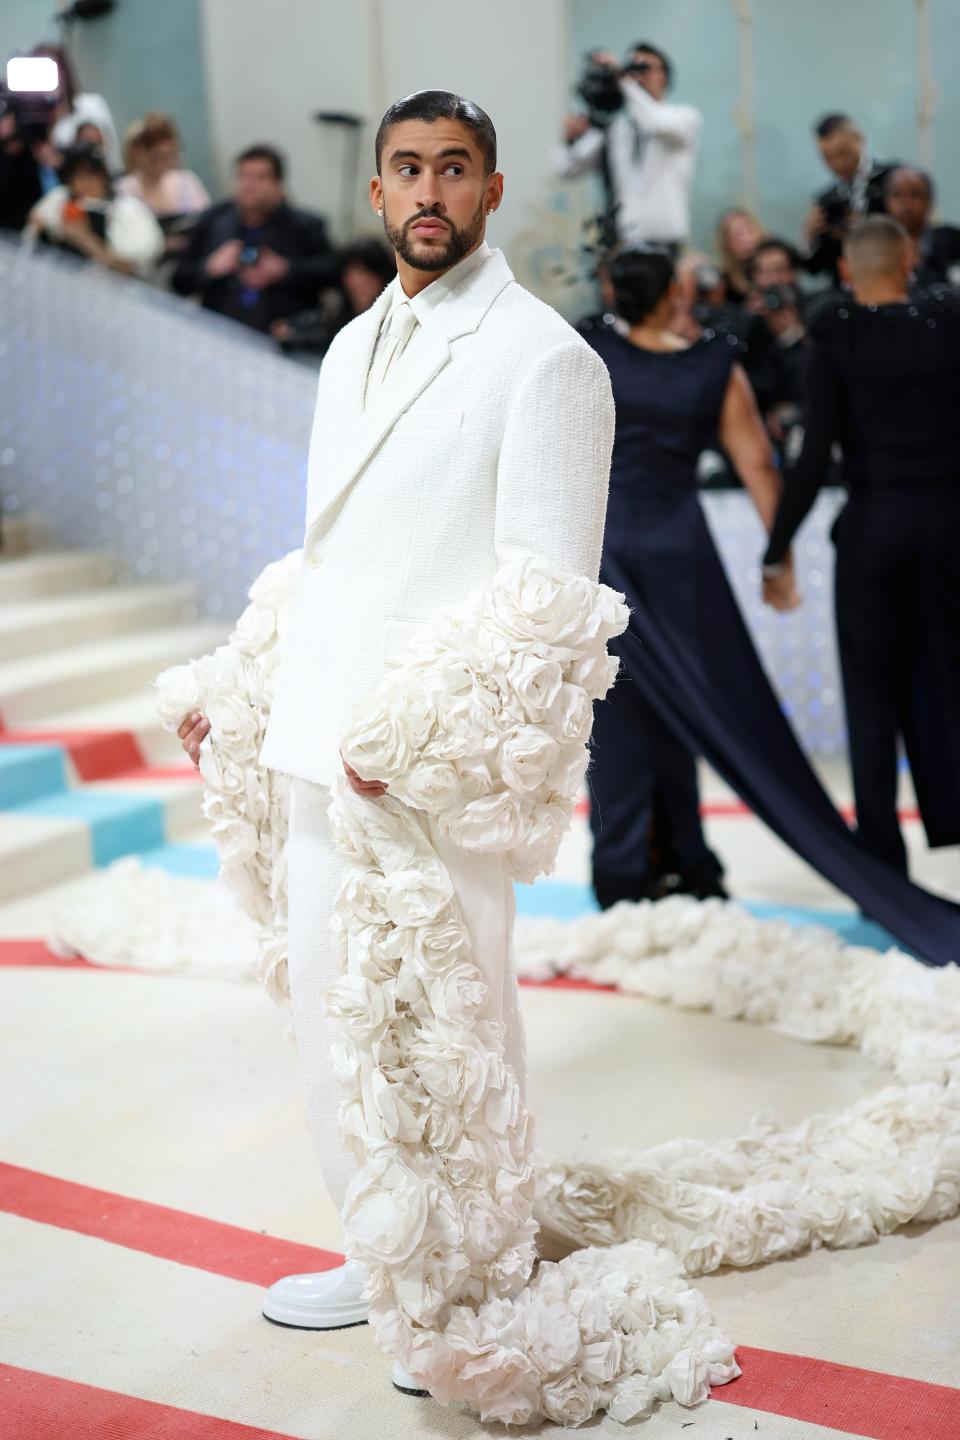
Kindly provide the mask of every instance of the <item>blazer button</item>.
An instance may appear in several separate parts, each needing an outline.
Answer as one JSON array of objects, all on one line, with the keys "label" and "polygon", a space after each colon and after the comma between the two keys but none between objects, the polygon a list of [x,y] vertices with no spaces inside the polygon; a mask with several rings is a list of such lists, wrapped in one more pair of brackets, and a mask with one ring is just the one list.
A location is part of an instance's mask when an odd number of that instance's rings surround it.
[{"label": "blazer button", "polygon": [[322,562],[320,554],[315,551],[310,554],[307,562],[310,568],[316,569],[319,568]]}]

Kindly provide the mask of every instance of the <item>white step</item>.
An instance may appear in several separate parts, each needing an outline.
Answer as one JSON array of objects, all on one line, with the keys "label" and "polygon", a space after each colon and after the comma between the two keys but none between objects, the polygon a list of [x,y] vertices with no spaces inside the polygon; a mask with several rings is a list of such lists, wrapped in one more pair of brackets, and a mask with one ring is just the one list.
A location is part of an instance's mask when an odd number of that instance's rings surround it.
[{"label": "white step", "polygon": [[92,705],[74,707],[44,715],[41,727],[29,722],[25,729],[39,728],[55,731],[129,732],[135,736],[147,764],[158,765],[181,764],[187,762],[178,738],[164,729],[157,715],[153,689],[149,687]]},{"label": "white step", "polygon": [[142,691],[164,667],[208,653],[227,638],[227,628],[207,622],[117,637],[0,664],[0,717],[9,727],[35,722],[37,728],[49,728],[46,718],[71,706],[82,706]]},{"label": "white step", "polygon": [[116,560],[108,551],[76,551],[30,553],[0,562],[0,605],[88,590],[112,582],[116,572]]},{"label": "white step", "polygon": [[71,645],[94,641],[140,629],[153,629],[195,619],[194,587],[187,583],[176,585],[106,587],[59,596],[8,603],[0,608],[0,663]]},{"label": "white step", "polygon": [[0,812],[0,898],[3,902],[14,901],[88,871],[91,865],[89,828],[77,819],[27,816],[11,812]]},{"label": "white step", "polygon": [[22,555],[30,551],[39,549],[46,539],[46,528],[45,523],[40,516],[32,513],[8,514],[0,516],[0,560]]},{"label": "white step", "polygon": [[163,804],[165,815],[165,833],[167,842],[179,841],[194,833],[206,823],[202,813],[203,784],[191,774],[182,778],[146,779],[86,782],[84,790],[112,793],[125,792],[129,794],[154,798]]}]

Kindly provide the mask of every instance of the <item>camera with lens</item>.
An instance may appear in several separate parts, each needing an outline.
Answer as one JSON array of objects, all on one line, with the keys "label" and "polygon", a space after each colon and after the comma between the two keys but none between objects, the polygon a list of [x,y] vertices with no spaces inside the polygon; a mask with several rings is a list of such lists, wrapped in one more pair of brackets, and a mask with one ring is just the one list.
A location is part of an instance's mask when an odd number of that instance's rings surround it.
[{"label": "camera with lens", "polygon": [[849,219],[849,209],[847,201],[839,195],[829,197],[822,205],[828,229],[837,230],[845,229]]},{"label": "camera with lens", "polygon": [[595,52],[589,52],[576,92],[587,107],[592,124],[604,127],[623,106],[623,98],[619,83],[619,72],[617,68],[600,59]]},{"label": "camera with lens", "polygon": [[798,302],[798,292],[792,284],[770,286],[760,291],[760,295],[765,308],[768,313],[775,313],[796,306]]},{"label": "camera with lens", "polygon": [[241,266],[245,268],[255,266],[259,259],[259,250],[257,246],[248,243],[244,245],[240,252],[239,259]]},{"label": "camera with lens", "polygon": [[48,139],[54,120],[55,102],[46,95],[11,91],[7,85],[0,80],[0,120],[9,116],[13,118],[12,134],[6,137],[28,147],[41,144]]}]

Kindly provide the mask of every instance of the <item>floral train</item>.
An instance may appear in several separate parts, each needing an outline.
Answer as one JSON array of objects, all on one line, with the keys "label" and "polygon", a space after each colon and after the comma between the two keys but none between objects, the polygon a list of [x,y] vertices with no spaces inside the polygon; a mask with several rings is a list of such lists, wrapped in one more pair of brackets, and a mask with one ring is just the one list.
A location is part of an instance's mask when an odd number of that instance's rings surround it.
[{"label": "floral train", "polygon": [[[476,1020],[483,987],[448,877],[429,842],[425,813],[462,847],[500,851],[518,878],[530,879],[550,866],[584,772],[591,699],[604,693],[613,675],[604,645],[627,618],[617,596],[530,559],[505,568],[466,606],[437,617],[412,651],[410,664],[389,673],[345,740],[344,753],[359,772],[390,780],[390,796],[376,806],[340,791],[331,812],[346,866],[338,910],[343,977],[329,998],[343,1035],[339,1058],[345,1086],[344,1132],[360,1166],[343,1214],[351,1252],[372,1271],[373,1320],[382,1341],[441,1400],[464,1398],[485,1417],[519,1424],[538,1415],[577,1425],[601,1408],[626,1421],[671,1395],[689,1405],[737,1372],[731,1348],[684,1277],[726,1264],[754,1264],[811,1246],[861,1244],[911,1219],[944,1219],[960,1204],[960,974],[927,971],[906,957],[843,949],[834,938],[752,920],[733,906],[679,901],[621,908],[571,924],[526,920],[517,930],[520,973],[569,973],[834,1043],[855,1043],[894,1069],[901,1084],[841,1113],[786,1130],[763,1118],[741,1140],[711,1145],[679,1141],[613,1167],[578,1164],[533,1169],[532,1130],[495,1026]],[[285,991],[285,897],[286,781],[256,768],[298,556],[293,554],[261,576],[228,647],[160,678],[160,710],[172,725],[191,707],[206,710],[216,742],[202,756],[207,801],[225,877],[257,931],[261,976],[279,998]],[[537,1218],[584,1249],[557,1265],[533,1263]],[[899,1027],[870,998],[894,991]]]}]

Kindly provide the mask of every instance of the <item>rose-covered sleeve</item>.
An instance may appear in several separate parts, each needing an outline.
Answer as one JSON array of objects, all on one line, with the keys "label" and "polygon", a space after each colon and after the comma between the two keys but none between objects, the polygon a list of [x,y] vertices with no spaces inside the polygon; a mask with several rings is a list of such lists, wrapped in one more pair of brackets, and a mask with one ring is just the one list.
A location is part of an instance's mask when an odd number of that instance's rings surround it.
[{"label": "rose-covered sleeve", "polygon": [[622,596],[582,576],[563,572],[554,562],[526,555],[504,565],[464,605],[439,612],[412,647],[410,662],[387,673],[376,693],[362,705],[342,744],[342,755],[361,776],[385,781],[392,796],[434,817],[443,833],[464,849],[506,855],[515,878],[528,881],[552,868],[559,842],[570,821],[587,765],[593,700],[604,696],[615,676],[618,662],[607,654],[607,640],[624,629],[629,615]]},{"label": "rose-covered sleeve", "polygon": [[200,710],[210,722],[210,735],[201,748],[200,770],[205,783],[203,812],[211,822],[223,880],[255,927],[260,950],[260,976],[275,999],[286,999],[287,910],[284,853],[288,829],[288,779],[258,763],[275,686],[287,608],[296,586],[302,552],[296,550],[264,570],[249,591],[250,603],[240,617],[228,642],[210,655],[163,671],[155,681],[157,709],[167,729],[175,730],[189,711]]}]

